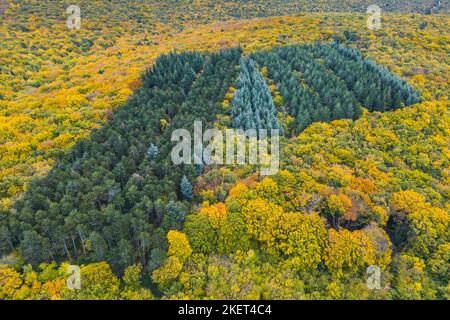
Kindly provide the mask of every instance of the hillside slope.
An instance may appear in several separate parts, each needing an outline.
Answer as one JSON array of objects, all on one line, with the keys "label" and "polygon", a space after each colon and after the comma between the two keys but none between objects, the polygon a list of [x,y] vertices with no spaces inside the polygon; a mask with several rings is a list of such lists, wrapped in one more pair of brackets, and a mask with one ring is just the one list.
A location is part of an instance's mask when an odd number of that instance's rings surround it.
[{"label": "hillside slope", "polygon": [[[270,299],[449,299],[450,127],[449,30],[448,1],[410,1],[381,1],[384,10],[381,30],[367,30],[364,1],[239,1],[82,1],[83,27],[79,30],[66,30],[65,1],[11,1],[0,21],[0,254],[0,299],[149,299],[153,298]],[[170,134],[174,128],[191,128],[195,118],[214,128],[281,128],[284,134],[281,143],[281,172],[263,180],[253,166],[172,166]],[[66,289],[66,262],[81,264],[86,282],[81,292]],[[381,290],[367,290],[367,267],[377,265],[382,273]],[[312,13],[303,11],[346,11],[341,13]]]},{"label": "hillside slope", "polygon": [[[365,17],[360,15],[356,20],[351,14],[310,14],[298,17],[273,18],[242,22],[216,23],[202,27],[188,28],[175,37],[162,33],[151,37],[143,33],[123,34],[127,28],[114,30],[109,39],[103,36],[98,38],[88,29],[68,33],[63,24],[26,31],[13,31],[3,24],[0,28],[3,38],[0,50],[3,71],[0,75],[0,93],[1,99],[0,146],[0,202],[3,209],[7,211],[12,201],[25,190],[30,178],[47,174],[57,159],[78,139],[88,136],[93,128],[99,128],[111,114],[111,110],[116,110],[139,85],[139,74],[161,54],[173,50],[217,50],[222,47],[234,47],[240,43],[246,52],[250,52],[290,43],[310,43],[316,40],[329,40],[334,34],[351,45],[360,49],[370,57],[411,82],[427,99],[448,97],[449,87],[447,76],[449,63],[445,48],[448,38],[450,22],[447,15],[420,16],[390,15],[385,16],[384,28],[381,32],[368,33],[364,31]],[[347,40],[348,32],[356,34],[355,40]],[[52,47],[59,47],[58,51],[48,49]],[[40,49],[30,51],[27,47]],[[83,41],[89,46],[80,46]],[[45,37],[52,34],[57,36]]]}]

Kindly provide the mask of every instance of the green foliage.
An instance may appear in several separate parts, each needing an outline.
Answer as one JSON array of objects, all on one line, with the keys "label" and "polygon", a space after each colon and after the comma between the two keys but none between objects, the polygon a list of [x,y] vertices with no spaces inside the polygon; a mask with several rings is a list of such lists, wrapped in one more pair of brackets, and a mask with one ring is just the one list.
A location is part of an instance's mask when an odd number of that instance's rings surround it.
[{"label": "green foliage", "polygon": [[[162,129],[160,119],[165,119],[172,128],[191,128],[195,119],[203,118],[205,124],[215,121],[215,114],[211,110],[211,104],[219,110],[219,106],[228,88],[236,78],[236,69],[240,56],[240,50],[235,49],[213,54],[203,55],[193,52],[163,55],[156,62],[142,77],[142,87],[115,116],[112,121],[93,134],[91,139],[81,140],[48,176],[33,182],[27,195],[17,204],[15,213],[5,215],[1,223],[7,234],[14,233],[15,237],[8,237],[7,242],[16,242],[25,258],[34,265],[49,260],[109,261],[116,272],[138,261],[146,264],[152,251],[157,248],[164,249],[164,235],[158,232],[158,228],[180,228],[188,209],[176,204],[179,181],[183,180],[181,191],[185,199],[192,200],[193,190],[186,176],[193,177],[195,170],[190,167],[173,167],[170,158],[170,152],[174,144],[170,138],[172,130]],[[159,162],[155,163],[148,160],[147,143],[151,139],[159,145]],[[189,77],[189,82],[185,76],[192,72],[202,75],[197,78]],[[1,246],[8,252],[11,246]]]},{"label": "green foliage", "polygon": [[[204,205],[198,212],[187,217],[184,229],[194,252],[167,285],[161,288],[167,298],[237,298],[258,299],[270,297],[292,297],[290,284],[297,290],[295,297],[306,299],[446,299],[448,295],[448,209],[448,194],[441,187],[445,170],[438,154],[443,155],[446,151],[445,139],[433,137],[443,137],[448,114],[445,102],[429,102],[382,115],[378,113],[364,113],[361,118],[353,122],[342,120],[329,124],[321,123],[313,124],[300,135],[284,145],[282,152],[282,170],[272,177],[261,180],[251,176],[229,189],[225,204]],[[423,173],[429,182],[415,191],[402,189],[402,184],[413,186],[419,182],[414,174],[407,174],[415,169],[392,159],[407,159],[409,151],[424,140],[429,139],[441,142],[433,145],[434,160],[443,171],[435,172],[430,165]],[[377,265],[381,271],[381,290],[367,289],[367,267]],[[431,114],[432,136],[417,137],[416,133],[421,119]],[[221,234],[232,218],[237,237],[222,241]],[[398,148],[385,148],[390,140],[383,137],[398,137]],[[279,285],[275,279],[283,274],[287,287]],[[208,171],[208,177],[217,177],[218,171]],[[402,235],[403,241],[394,241],[396,235]],[[397,174],[398,170],[404,172],[400,181]],[[270,288],[278,288],[277,296]],[[271,283],[269,287],[264,286],[261,282]]]},{"label": "green foliage", "polygon": [[155,160],[157,157],[159,153],[159,149],[152,143],[147,151],[147,154],[150,160]]},{"label": "green foliage", "polygon": [[183,177],[180,183],[180,190],[182,194],[184,199],[188,201],[192,201],[193,199],[193,191],[191,183],[189,181],[186,176],[183,176]]},{"label": "green foliage", "polygon": [[[449,234],[448,79],[445,62],[448,15],[383,14],[383,30],[366,32],[364,15],[367,5],[364,1],[262,1],[81,1],[83,30],[68,32],[61,6],[50,0],[12,2],[1,18],[0,76],[0,254],[11,253],[0,261],[0,299],[153,299],[153,295],[141,281],[150,276],[166,298],[261,299],[449,299]],[[192,166],[172,167],[170,135],[175,128],[190,128],[195,120],[202,120],[207,128],[221,128],[232,123],[237,128],[286,128],[289,134],[303,132],[300,136],[282,140],[281,173],[263,181],[249,168]],[[426,12],[448,11],[448,2],[422,1],[378,1],[383,11]],[[79,292],[66,289],[67,263],[81,263],[85,286]],[[365,268],[372,263],[382,267],[382,290],[367,290]],[[363,14],[309,14],[234,22],[234,18],[259,18],[308,11],[359,11]],[[238,45],[245,49],[246,59],[240,49],[209,53],[188,52],[159,55],[174,50],[216,50]],[[139,81],[138,72],[155,61]],[[193,203],[194,191],[205,204]],[[417,91],[394,73],[409,80]],[[272,48],[289,42],[296,45]],[[414,105],[432,99],[442,99]]]},{"label": "green foliage", "polygon": [[243,58],[240,62],[240,74],[236,83],[237,90],[232,101],[233,107],[231,111],[233,119],[233,127],[236,129],[242,129],[246,130],[251,129],[257,130],[264,129],[282,129],[277,118],[277,112],[271,95],[268,86],[256,68],[252,59]]},{"label": "green foliage", "polygon": [[255,60],[269,71],[268,76],[274,79],[282,95],[289,112],[295,119],[295,131],[300,132],[313,122],[318,121],[327,121],[345,118],[356,119],[361,115],[361,106],[365,107],[372,111],[384,111],[410,105],[418,102],[418,95],[406,82],[369,60],[364,60],[359,52],[353,49],[349,49],[337,44],[329,45],[314,44],[301,46],[297,45],[277,48],[269,52],[260,52],[253,55]]}]

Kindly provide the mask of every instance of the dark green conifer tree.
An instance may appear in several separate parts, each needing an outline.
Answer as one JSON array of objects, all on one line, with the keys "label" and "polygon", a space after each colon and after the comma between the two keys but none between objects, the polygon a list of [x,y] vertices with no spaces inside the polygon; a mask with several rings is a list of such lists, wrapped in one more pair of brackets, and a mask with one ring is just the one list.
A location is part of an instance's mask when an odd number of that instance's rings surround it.
[{"label": "dark green conifer tree", "polygon": [[194,200],[193,199],[193,189],[191,184],[185,175],[183,177],[180,184],[180,189],[184,199],[190,201]]}]

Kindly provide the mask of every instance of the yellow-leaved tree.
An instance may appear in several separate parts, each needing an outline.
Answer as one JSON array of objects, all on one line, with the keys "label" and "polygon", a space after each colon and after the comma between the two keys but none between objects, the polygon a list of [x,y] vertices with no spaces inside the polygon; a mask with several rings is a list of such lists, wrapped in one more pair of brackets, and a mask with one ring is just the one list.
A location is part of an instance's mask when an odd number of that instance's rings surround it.
[{"label": "yellow-leaved tree", "polygon": [[184,264],[189,257],[192,253],[192,249],[190,245],[187,237],[184,233],[177,231],[172,230],[167,233],[167,238],[169,246],[167,254],[168,258],[162,267],[156,270],[152,274],[152,278],[154,282],[158,284],[161,288],[165,288],[170,285],[172,281],[178,278],[182,270]]}]

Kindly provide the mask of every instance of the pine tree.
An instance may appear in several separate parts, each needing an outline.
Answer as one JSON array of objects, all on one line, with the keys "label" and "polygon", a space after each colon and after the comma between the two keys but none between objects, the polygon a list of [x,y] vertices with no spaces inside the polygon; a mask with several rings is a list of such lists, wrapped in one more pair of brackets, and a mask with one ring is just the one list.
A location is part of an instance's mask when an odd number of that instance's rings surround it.
[{"label": "pine tree", "polygon": [[150,160],[155,160],[157,157],[159,153],[158,147],[156,146],[152,143],[147,151],[147,154]]},{"label": "pine tree", "polygon": [[185,175],[183,177],[180,184],[180,189],[183,196],[185,200],[192,201],[193,199],[193,189],[191,184]]},{"label": "pine tree", "polygon": [[237,129],[281,129],[277,116],[277,111],[271,94],[268,86],[261,74],[257,69],[252,59],[244,58],[240,60],[241,71],[236,84],[237,90],[232,102],[233,107],[231,113],[233,120],[233,127]]},{"label": "pine tree", "polygon": [[165,209],[165,213],[162,224],[165,230],[173,230],[177,229],[177,230],[181,229],[183,223],[185,219],[187,214],[187,210],[182,203],[171,200],[167,205]]},{"label": "pine tree", "polygon": [[204,164],[197,164],[196,166],[195,164],[195,169],[197,176],[201,176],[203,174],[204,170]]}]

